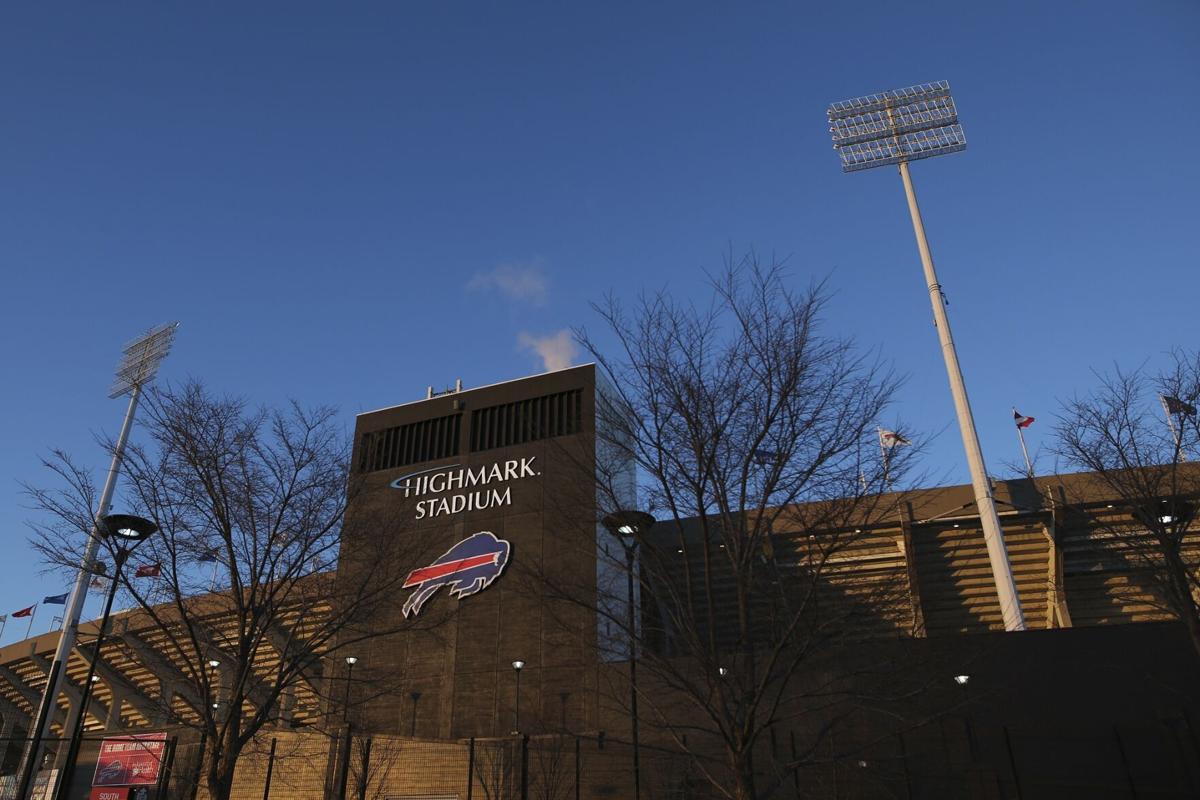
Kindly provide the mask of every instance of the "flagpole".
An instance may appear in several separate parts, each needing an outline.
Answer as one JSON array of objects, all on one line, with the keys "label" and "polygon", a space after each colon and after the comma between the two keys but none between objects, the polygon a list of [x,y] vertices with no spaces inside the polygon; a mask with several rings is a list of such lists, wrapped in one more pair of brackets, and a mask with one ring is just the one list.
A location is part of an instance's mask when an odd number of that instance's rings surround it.
[{"label": "flagpole", "polygon": [[[1019,424],[1015,424],[1026,466],[1026,476],[1032,480],[1035,476],[1034,471],[1027,448],[1023,433],[1023,427]],[[1014,423],[1019,416],[1017,410],[1013,406]]]},{"label": "flagpole", "polygon": [[883,479],[885,490],[891,491],[890,466],[890,462],[888,450],[884,445],[882,428],[877,428],[877,435],[881,452],[881,457],[883,468]]},{"label": "flagpole", "polygon": [[1164,414],[1175,444],[1175,448],[1180,461],[1186,461],[1186,456],[1182,448],[1181,433],[1176,427],[1168,404],[1165,396],[1160,393],[1160,403],[1164,410]]},{"label": "flagpole", "polygon": [[39,604],[34,604],[33,609],[30,615],[30,620],[27,629],[27,634],[25,638],[28,639],[30,638],[33,623],[36,617],[36,611]]},{"label": "flagpole", "polygon": [[3,615],[0,615],[0,638],[2,638],[5,627],[6,627],[8,616],[7,614]]}]

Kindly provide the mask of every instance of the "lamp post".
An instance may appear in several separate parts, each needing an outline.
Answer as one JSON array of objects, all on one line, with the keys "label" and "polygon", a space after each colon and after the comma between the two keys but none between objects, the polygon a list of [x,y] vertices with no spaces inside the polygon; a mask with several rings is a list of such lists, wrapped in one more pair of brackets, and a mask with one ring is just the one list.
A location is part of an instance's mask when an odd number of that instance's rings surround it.
[{"label": "lamp post", "polygon": [[93,650],[87,675],[80,693],[79,709],[69,743],[67,757],[56,797],[65,798],[69,793],[93,685],[98,679],[95,674],[99,661],[112,606],[123,566],[134,549],[157,530],[157,525],[146,519],[130,515],[108,515],[100,518],[97,528],[103,538],[115,549],[114,558],[115,566]]},{"label": "lamp post", "polygon": [[655,523],[654,517],[644,512],[634,511],[618,511],[604,517],[602,523],[621,543],[625,550],[627,571],[627,621],[629,652],[631,735],[633,754],[634,798],[640,799],[640,750],[637,682],[636,663],[637,619],[635,609],[634,574],[636,567],[636,550],[639,536],[644,535]]},{"label": "lamp post", "polygon": [[345,743],[343,750],[338,785],[335,796],[339,800],[344,800],[348,784],[349,765],[352,749],[351,737],[352,729],[349,714],[350,691],[353,669],[359,658],[351,655],[344,658],[347,667],[346,684],[343,704],[344,736]]},{"label": "lamp post", "polygon": [[941,81],[879,93],[831,104],[827,110],[834,147],[840,155],[844,172],[853,172],[886,165],[897,165],[902,179],[947,372],[1005,628],[1012,632],[1026,628],[991,488],[949,322],[944,295],[936,273],[907,162],[965,150],[966,142],[948,82]]},{"label": "lamp post", "polygon": [[521,672],[525,666],[525,662],[521,660],[514,660],[511,665],[515,673],[516,681],[515,710],[514,728],[513,733],[520,734],[520,699],[521,695],[520,688]]},{"label": "lamp post", "polygon": [[344,717],[344,721],[349,725],[349,713],[350,691],[353,669],[358,660],[356,656],[345,656],[345,662],[347,665],[347,675],[343,707]]},{"label": "lamp post", "polygon": [[422,695],[420,691],[410,691],[410,697],[412,701],[412,713],[410,723],[410,737],[415,737],[415,732],[416,728],[418,703]]},{"label": "lamp post", "polygon": [[25,800],[30,794],[33,774],[41,758],[42,739],[55,708],[65,666],[75,645],[78,627],[100,541],[104,536],[100,520],[108,511],[143,387],[153,380],[162,361],[170,351],[179,322],[171,322],[151,330],[125,347],[109,395],[113,399],[128,394],[130,399],[114,449],[113,456],[96,512],[98,518],[87,544],[68,602],[64,609],[64,623],[29,736],[29,742],[25,750],[15,798]]}]

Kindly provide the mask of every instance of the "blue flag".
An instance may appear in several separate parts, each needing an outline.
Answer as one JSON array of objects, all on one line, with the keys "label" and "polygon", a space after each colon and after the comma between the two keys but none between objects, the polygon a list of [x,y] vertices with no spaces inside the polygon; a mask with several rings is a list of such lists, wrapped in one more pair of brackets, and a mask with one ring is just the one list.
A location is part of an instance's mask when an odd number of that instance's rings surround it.
[{"label": "blue flag", "polygon": [[45,597],[42,602],[44,604],[56,604],[65,605],[69,593],[63,593],[63,594]]},{"label": "blue flag", "polygon": [[778,461],[780,455],[778,452],[760,449],[755,449],[752,454],[752,459],[754,463],[760,466],[766,466]]}]

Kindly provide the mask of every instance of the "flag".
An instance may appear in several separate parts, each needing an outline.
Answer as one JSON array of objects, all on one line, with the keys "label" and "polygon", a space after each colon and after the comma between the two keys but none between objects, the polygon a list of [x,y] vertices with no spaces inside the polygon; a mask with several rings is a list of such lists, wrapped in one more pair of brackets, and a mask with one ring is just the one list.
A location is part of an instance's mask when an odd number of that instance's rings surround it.
[{"label": "flag", "polygon": [[152,564],[147,564],[139,566],[135,572],[135,577],[158,577],[161,573],[161,565],[157,563]]},{"label": "flag", "polygon": [[218,550],[214,549],[206,550],[198,557],[198,561],[202,563],[217,563],[219,554]]},{"label": "flag", "polygon": [[99,589],[105,587],[105,581],[103,578],[96,576],[98,577],[93,577],[89,584],[90,588],[95,588]]},{"label": "flag", "polygon": [[1015,423],[1018,428],[1027,428],[1031,426],[1035,420],[1035,418],[1022,415],[1014,409],[1014,419]]},{"label": "flag", "polygon": [[11,616],[15,618],[31,617],[37,604],[34,604],[26,608],[11,613]]},{"label": "flag", "polygon": [[1161,396],[1165,407],[1169,414],[1182,414],[1188,416],[1197,416],[1197,407],[1176,397],[1170,396]]},{"label": "flag", "polygon": [[6,622],[8,618],[8,614],[4,614],[0,615],[0,622]]},{"label": "flag", "polygon": [[59,595],[49,596],[44,597],[42,604],[56,604],[65,605],[69,593],[64,593]]},{"label": "flag", "polygon": [[903,445],[909,445],[912,443],[900,434],[894,431],[883,429],[879,429],[879,435],[881,447],[888,449]]},{"label": "flag", "polygon": [[756,449],[753,453],[753,460],[757,465],[764,466],[769,465],[779,460],[779,453],[772,451],[760,449]]}]

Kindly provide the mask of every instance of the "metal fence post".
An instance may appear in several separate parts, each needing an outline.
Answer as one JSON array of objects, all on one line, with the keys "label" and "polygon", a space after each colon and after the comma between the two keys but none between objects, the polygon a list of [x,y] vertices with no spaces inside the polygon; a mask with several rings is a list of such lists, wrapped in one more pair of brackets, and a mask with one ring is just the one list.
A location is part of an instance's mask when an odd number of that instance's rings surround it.
[{"label": "metal fence post", "polygon": [[358,800],[366,800],[366,796],[368,787],[368,783],[372,742],[372,738],[367,738],[363,743],[362,753],[360,763],[360,770],[358,792]]},{"label": "metal fence post", "polygon": [[1012,771],[1017,800],[1023,800],[1021,785],[1010,734],[1008,726],[1004,726],[1003,729],[1006,747],[1011,770]]},{"label": "metal fence post", "polygon": [[268,800],[272,781],[273,771],[273,765],[275,758],[277,744],[277,740],[274,736],[271,740],[263,794],[263,800]]},{"label": "metal fence post", "polygon": [[1113,734],[1130,792],[1130,796],[1136,800],[1138,795],[1135,783],[1120,733],[1118,727],[1114,725],[1113,730]]},{"label": "metal fence post", "polygon": [[169,786],[170,776],[174,761],[178,738],[177,736],[173,736],[168,739],[160,765],[158,780],[156,783],[155,797],[163,797],[165,788]]},{"label": "metal fence post", "polygon": [[342,757],[339,769],[339,774],[337,788],[335,794],[336,800],[346,800],[349,770],[349,763],[352,756],[352,730],[350,724],[346,723],[344,730],[345,742],[342,748]]},{"label": "metal fence post", "polygon": [[475,737],[470,737],[468,744],[467,788],[466,800],[472,800],[473,796],[474,771],[475,759]]},{"label": "metal fence post", "polygon": [[528,777],[529,751],[529,734],[522,734],[521,739],[521,785],[520,796],[521,800],[528,800]]},{"label": "metal fence post", "polygon": [[202,730],[199,742],[196,764],[190,795],[190,800],[195,800],[197,796],[199,786],[203,771],[203,765],[207,741],[207,732]]}]

